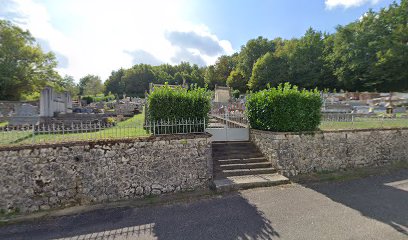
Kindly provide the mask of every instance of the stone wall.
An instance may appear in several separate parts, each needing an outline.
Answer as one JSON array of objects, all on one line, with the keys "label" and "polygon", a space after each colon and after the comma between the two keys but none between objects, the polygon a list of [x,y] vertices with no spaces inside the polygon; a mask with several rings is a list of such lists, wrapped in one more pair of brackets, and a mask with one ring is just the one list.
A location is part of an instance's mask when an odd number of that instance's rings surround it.
[{"label": "stone wall", "polygon": [[165,193],[206,188],[212,176],[211,146],[209,135],[205,134],[154,137],[113,141],[84,142],[38,146],[24,146],[4,148],[0,148],[0,209],[11,210],[17,208],[24,212],[31,212],[41,209],[46,209],[81,204],[136,198],[151,195],[159,195]]},{"label": "stone wall", "polygon": [[379,166],[388,164],[394,161],[408,161],[408,128],[403,129],[386,129],[364,130],[336,131],[314,132],[301,134],[291,133],[280,133],[255,130],[251,129],[250,138],[267,158],[271,161],[272,165],[277,168],[279,172],[287,176],[291,176],[299,174],[325,170],[329,171],[368,166]]}]

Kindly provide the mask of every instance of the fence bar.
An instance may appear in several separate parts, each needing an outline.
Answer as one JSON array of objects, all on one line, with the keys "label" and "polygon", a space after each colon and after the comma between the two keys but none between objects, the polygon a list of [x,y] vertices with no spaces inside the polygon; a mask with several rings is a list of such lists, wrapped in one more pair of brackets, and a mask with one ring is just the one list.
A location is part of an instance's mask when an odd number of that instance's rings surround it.
[{"label": "fence bar", "polygon": [[100,122],[72,122],[67,125],[63,123],[57,123],[36,125],[32,125],[25,127],[16,127],[8,126],[0,128],[0,145],[10,145],[27,144],[64,142],[71,141],[82,141],[115,138],[129,138],[138,136],[139,132],[147,131],[147,133],[154,135],[177,134],[200,133],[205,132],[206,124],[206,119],[189,118],[187,119],[173,119],[145,121],[135,121],[128,124],[114,125],[108,123],[104,124]]}]

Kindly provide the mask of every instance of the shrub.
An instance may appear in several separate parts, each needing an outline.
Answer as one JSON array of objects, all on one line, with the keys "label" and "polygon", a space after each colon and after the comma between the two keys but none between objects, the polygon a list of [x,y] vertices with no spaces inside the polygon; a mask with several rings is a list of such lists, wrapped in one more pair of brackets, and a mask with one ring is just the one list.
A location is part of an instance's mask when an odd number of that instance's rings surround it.
[{"label": "shrub", "polygon": [[240,97],[240,91],[238,90],[233,90],[232,92],[232,96],[237,99]]},{"label": "shrub", "polygon": [[180,87],[172,88],[166,84],[161,87],[155,87],[154,91],[148,95],[148,112],[149,120],[155,121],[164,120],[174,120],[189,119],[194,120],[196,119],[201,120],[205,117],[208,121],[208,114],[211,108],[211,95],[203,88],[195,87],[189,90]]},{"label": "shrub", "polygon": [[116,122],[115,118],[111,117],[106,117],[108,118],[104,119],[104,122],[107,124],[115,125],[116,123]]},{"label": "shrub", "polygon": [[264,90],[249,95],[247,101],[247,113],[250,124],[252,128],[256,129],[272,131],[285,132],[312,131],[316,130],[320,123],[321,117],[321,110],[322,103],[319,92],[315,89],[310,91],[304,90],[299,91],[296,85],[292,87],[288,82],[283,85],[281,84],[277,87]]},{"label": "shrub", "polygon": [[86,100],[87,102],[87,104],[89,104],[93,102],[99,102],[103,101],[108,102],[115,99],[116,97],[112,94],[105,95],[103,94],[98,94],[96,95],[90,95],[82,96],[82,100]]},{"label": "shrub", "polygon": [[93,97],[91,96],[85,96],[80,99],[87,101],[85,102],[88,104],[89,104],[93,102]]}]

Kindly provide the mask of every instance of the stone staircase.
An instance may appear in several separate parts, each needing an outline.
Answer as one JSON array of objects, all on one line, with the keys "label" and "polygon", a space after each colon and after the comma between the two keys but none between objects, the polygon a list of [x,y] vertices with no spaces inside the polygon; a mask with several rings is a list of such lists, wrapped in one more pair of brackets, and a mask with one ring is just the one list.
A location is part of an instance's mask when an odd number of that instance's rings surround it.
[{"label": "stone staircase", "polygon": [[288,183],[290,181],[285,177],[277,173],[270,163],[257,148],[252,142],[212,142],[212,154],[214,165],[214,186],[217,191],[228,191],[238,189],[244,189],[248,188],[270,186]]}]

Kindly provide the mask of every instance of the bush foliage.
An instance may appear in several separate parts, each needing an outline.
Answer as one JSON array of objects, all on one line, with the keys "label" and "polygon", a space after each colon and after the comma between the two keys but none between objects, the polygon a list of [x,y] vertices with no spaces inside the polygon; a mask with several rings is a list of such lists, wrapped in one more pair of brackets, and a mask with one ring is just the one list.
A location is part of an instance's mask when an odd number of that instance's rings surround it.
[{"label": "bush foliage", "polygon": [[211,108],[211,97],[205,88],[194,87],[188,90],[181,87],[173,88],[167,85],[160,87],[155,87],[154,91],[148,95],[148,112],[149,120],[155,121],[164,120],[182,120],[180,119],[201,120],[204,118],[208,121],[208,114]]},{"label": "bush foliage", "polygon": [[249,95],[247,101],[247,114],[252,128],[271,131],[286,132],[311,131],[316,130],[320,123],[321,117],[321,108],[322,104],[320,94],[317,89],[309,91],[307,90],[298,90],[298,86],[291,86],[288,82],[283,85],[281,83],[278,87],[266,89]]},{"label": "bush foliage", "polygon": [[104,94],[90,95],[82,96],[81,98],[82,100],[86,100],[87,104],[89,104],[93,102],[102,102],[100,101],[108,102],[115,99],[115,97],[114,95],[110,93],[111,94],[105,95]]}]

